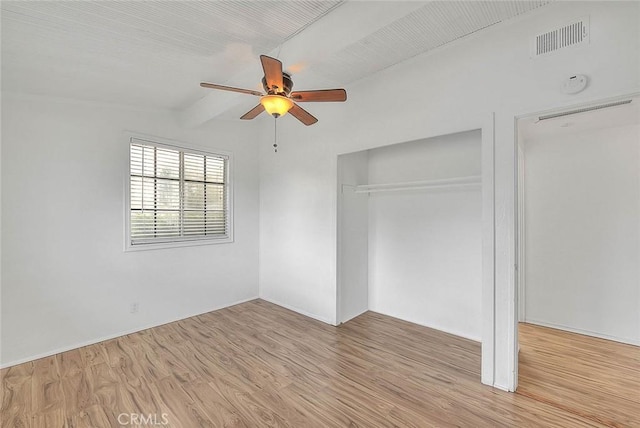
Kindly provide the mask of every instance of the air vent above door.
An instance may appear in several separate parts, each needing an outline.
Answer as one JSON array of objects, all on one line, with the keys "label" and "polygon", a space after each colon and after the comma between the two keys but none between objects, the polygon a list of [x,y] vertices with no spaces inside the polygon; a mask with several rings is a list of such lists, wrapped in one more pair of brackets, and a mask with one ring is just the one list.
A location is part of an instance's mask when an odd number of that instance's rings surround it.
[{"label": "air vent above door", "polygon": [[566,25],[547,32],[536,35],[532,41],[531,57],[536,57],[549,54],[565,48],[585,43],[589,43],[589,17],[586,17],[572,22]]}]

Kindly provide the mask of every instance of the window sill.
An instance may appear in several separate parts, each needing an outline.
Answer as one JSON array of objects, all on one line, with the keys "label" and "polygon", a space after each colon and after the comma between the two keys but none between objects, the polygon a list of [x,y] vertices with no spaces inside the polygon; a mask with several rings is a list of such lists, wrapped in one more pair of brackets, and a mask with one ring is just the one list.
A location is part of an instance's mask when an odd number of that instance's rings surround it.
[{"label": "window sill", "polygon": [[233,243],[234,241],[232,237],[224,237],[226,238],[204,239],[196,239],[181,241],[174,241],[153,243],[135,244],[127,243],[124,250],[126,252],[131,252],[155,250],[198,246],[222,244],[229,243]]}]

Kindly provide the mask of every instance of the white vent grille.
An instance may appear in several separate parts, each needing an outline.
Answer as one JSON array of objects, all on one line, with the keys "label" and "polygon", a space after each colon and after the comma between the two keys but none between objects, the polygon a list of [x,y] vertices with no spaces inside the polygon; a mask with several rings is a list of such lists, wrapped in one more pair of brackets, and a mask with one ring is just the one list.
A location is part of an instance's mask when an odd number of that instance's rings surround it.
[{"label": "white vent grille", "polygon": [[532,52],[534,57],[548,54],[557,51],[561,49],[580,44],[589,42],[589,20],[588,17],[571,23],[562,27],[534,36]]}]

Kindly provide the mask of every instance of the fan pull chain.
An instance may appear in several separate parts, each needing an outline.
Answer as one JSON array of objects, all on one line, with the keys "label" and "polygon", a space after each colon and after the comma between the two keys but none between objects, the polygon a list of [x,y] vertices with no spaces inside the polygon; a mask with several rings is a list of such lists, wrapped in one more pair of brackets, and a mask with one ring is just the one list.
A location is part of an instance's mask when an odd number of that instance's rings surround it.
[{"label": "fan pull chain", "polygon": [[276,154],[278,150],[277,149],[278,145],[277,144],[277,118],[274,118],[274,141],[273,148],[274,146],[274,151]]}]

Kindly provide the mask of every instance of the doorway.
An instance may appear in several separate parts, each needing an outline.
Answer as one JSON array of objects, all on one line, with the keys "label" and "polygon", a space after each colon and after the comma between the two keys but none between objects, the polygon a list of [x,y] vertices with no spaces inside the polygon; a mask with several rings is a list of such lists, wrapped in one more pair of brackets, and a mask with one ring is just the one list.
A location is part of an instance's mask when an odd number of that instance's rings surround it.
[{"label": "doorway", "polygon": [[517,392],[601,423],[627,426],[638,420],[640,377],[637,370],[640,358],[640,100],[637,96],[607,101],[566,111],[519,118],[517,122],[518,183],[517,190],[517,240],[518,380]]}]

